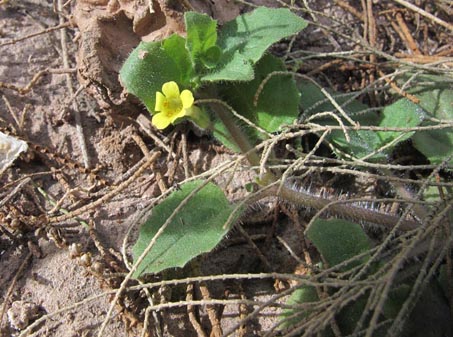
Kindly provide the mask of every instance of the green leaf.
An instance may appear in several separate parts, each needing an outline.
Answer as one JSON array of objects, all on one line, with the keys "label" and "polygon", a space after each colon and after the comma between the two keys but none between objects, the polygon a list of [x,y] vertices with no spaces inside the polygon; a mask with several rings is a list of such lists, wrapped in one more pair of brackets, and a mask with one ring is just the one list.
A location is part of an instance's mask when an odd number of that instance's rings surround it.
[{"label": "green leaf", "polygon": [[[399,127],[401,128],[418,126],[423,120],[425,116],[424,110],[417,105],[406,99],[401,99],[383,109],[380,118],[376,112],[371,112],[367,106],[355,100],[350,100],[349,95],[340,94],[332,92],[329,92],[336,101],[343,109],[349,117],[362,126]],[[331,133],[327,138],[343,151],[352,155],[357,158],[362,158],[372,153],[401,136],[394,145],[411,137],[415,132],[377,131],[365,130],[349,131],[350,142],[347,141],[343,132],[339,130]],[[320,89],[312,83],[304,81],[299,85],[302,95],[302,106],[305,110],[304,115],[309,116],[326,111],[336,111],[337,109],[326,98]],[[369,160],[378,161],[385,159],[387,155],[392,151],[393,146],[370,157]],[[323,125],[339,125],[333,118],[322,118],[316,121]],[[344,124],[349,125],[347,121],[342,118]],[[340,116],[338,112],[335,113]]]},{"label": "green leaf", "polygon": [[220,58],[219,62],[216,68],[213,69],[205,75],[201,77],[201,80],[207,82],[230,81],[251,81],[254,77],[254,71],[253,66],[251,61],[247,59],[237,51],[228,58],[224,56]]},{"label": "green leaf", "polygon": [[[382,127],[392,127],[405,128],[416,127],[422,122],[425,117],[425,112],[421,107],[404,98],[384,108],[383,113],[383,118],[379,124]],[[408,132],[384,131],[378,131],[377,134],[381,140],[381,145],[386,144],[401,136],[398,142],[408,139],[415,133],[414,131]]]},{"label": "green leaf", "polygon": [[131,53],[123,65],[120,71],[120,80],[128,92],[133,94],[139,98],[145,105],[150,112],[154,111],[156,92],[161,90],[163,83],[170,81],[174,81],[183,87],[189,85],[188,78],[192,70],[190,62],[188,62],[188,54],[185,48],[181,48],[181,38],[173,36],[162,42],[141,42]]},{"label": "green leaf", "polygon": [[[365,157],[380,147],[381,141],[378,135],[374,131],[360,130],[357,131],[349,130],[350,142],[347,141],[343,131],[339,130],[335,130],[327,136],[328,140],[336,145],[343,151],[357,158]],[[301,105],[304,111],[303,117],[307,118],[319,113],[330,111],[334,112],[340,117],[339,113],[335,107],[326,97],[319,87],[308,81],[301,81],[298,85],[301,95]],[[351,94],[343,94],[337,93],[327,90],[332,97],[343,109],[347,115],[362,126],[378,125],[380,119],[377,113],[369,110],[369,107],[356,100],[351,99]],[[338,125],[338,122],[333,118],[322,117],[313,121],[323,125]],[[385,159],[385,154],[379,153],[369,159],[380,160]],[[341,117],[345,126],[350,124]]]},{"label": "green leaf", "polygon": [[[348,335],[352,333],[363,312],[366,304],[367,296],[364,295],[353,302],[345,306],[336,316],[337,317],[336,321],[344,335]],[[314,302],[318,302],[319,298],[315,288],[310,286],[303,286],[292,293],[285,304],[288,305],[297,305]],[[281,328],[290,328],[298,324],[303,319],[307,317],[311,314],[311,310],[305,310],[295,307],[294,308],[283,309],[280,319],[284,320],[281,325]],[[330,328],[326,328],[322,333],[323,337],[335,336]]]},{"label": "green leaf", "polygon": [[201,61],[206,68],[210,69],[215,67],[218,63],[220,59],[222,53],[221,49],[217,46],[212,46],[204,52],[201,56]]},{"label": "green leaf", "polygon": [[189,51],[194,64],[195,66],[199,63],[198,59],[204,64],[210,66],[214,65],[219,60],[221,52],[220,48],[216,46],[217,38],[217,21],[212,19],[208,15],[195,12],[185,12],[185,21],[187,33],[187,39],[186,46]]},{"label": "green leaf", "polygon": [[[429,159],[431,163],[436,164],[440,164],[447,158],[453,155],[453,129],[443,129],[445,130],[422,131],[416,133],[413,138],[413,143],[415,148],[422,153]],[[450,157],[450,159],[447,163],[447,165],[453,165],[453,161]]]},{"label": "green leaf", "polygon": [[[451,336],[450,313],[448,301],[441,287],[433,277],[426,286],[419,290],[418,300],[403,324],[400,328],[401,332],[397,336],[426,337],[436,337]],[[409,294],[413,285],[405,284],[390,292],[387,300],[383,308],[383,314],[388,318],[392,319],[396,316],[407,301],[410,301]]]},{"label": "green leaf", "polygon": [[[372,153],[377,149],[381,147],[381,143],[379,137],[375,132],[366,130],[353,131],[353,130],[349,132],[350,142],[348,142],[343,132],[339,130],[334,130],[327,138],[330,140],[343,151],[351,155],[356,158],[362,158],[367,156]],[[382,161],[386,159],[386,155],[380,151],[367,159],[374,162],[378,161]],[[359,124],[363,126],[365,124]]]},{"label": "green leaf", "polygon": [[[367,251],[371,248],[370,242],[360,225],[345,220],[337,219],[325,220],[321,219],[317,219],[307,231],[307,237],[314,245],[330,266],[334,266]],[[337,314],[337,322],[341,330],[345,335],[352,333],[358,320],[359,320],[365,306],[367,297],[364,295],[354,302],[347,305]],[[294,292],[288,300],[287,304],[300,304],[310,302],[314,302],[318,300],[317,293],[313,287],[303,287]],[[282,315],[282,318],[288,317],[293,314],[299,314],[301,318],[308,316],[311,312],[301,312],[299,308],[285,310]],[[284,323],[284,327],[290,327],[298,322],[297,318],[290,318],[287,323]],[[370,256],[364,256],[361,260],[344,267],[343,270],[350,268],[359,263],[364,261]],[[323,331],[323,336],[332,336],[331,330],[330,329]]]},{"label": "green leaf", "polygon": [[[405,90],[420,99],[420,107],[424,109],[427,116],[433,118],[446,121],[453,122],[453,84],[452,79],[448,82],[448,77],[435,75],[421,75],[412,79],[410,83],[411,86]],[[450,128],[435,130],[416,132],[412,139],[415,148],[425,155],[433,164],[438,164],[444,161],[448,157],[453,155],[453,129]],[[421,124],[423,126],[433,125],[434,123],[426,121]],[[410,75],[407,75],[397,82],[401,84]]]},{"label": "green leaf", "polygon": [[411,286],[407,284],[402,284],[397,287],[393,289],[389,292],[388,298],[383,307],[383,312],[384,316],[388,319],[393,319],[397,316],[399,311],[400,311],[402,306],[407,299],[409,295],[411,290]]},{"label": "green leaf", "polygon": [[240,16],[224,25],[219,32],[218,44],[226,55],[230,55],[238,50],[245,58],[250,60],[255,63],[261,58],[266,50],[273,44],[284,38],[297,33],[307,26],[307,22],[287,9],[281,8],[277,9],[261,7],[252,12]]},{"label": "green leaf", "polygon": [[[452,118],[453,105],[451,104],[453,100],[452,94],[453,90],[453,78],[441,75],[419,75],[410,81],[410,86],[404,89],[405,91],[414,95],[420,99],[419,105],[427,112],[431,115],[444,120]],[[412,74],[407,74],[396,81],[400,84]]]},{"label": "green leaf", "polygon": [[[346,220],[338,219],[333,219],[327,220],[321,219],[317,219],[307,231],[307,236],[330,266],[334,266],[340,263],[369,250],[371,247],[370,242],[360,225]],[[361,259],[364,261],[365,257]]]},{"label": "green leaf", "polygon": [[[223,228],[235,207],[229,204],[221,189],[210,182],[196,193],[179,212],[157,239],[155,244],[133,275],[136,279],[144,273],[156,273],[169,268],[182,267],[193,258],[203,253],[211,251],[220,241],[224,237],[228,230]],[[184,199],[192,192],[203,184],[203,181],[194,181],[182,185],[180,190],[173,193],[161,203],[154,208],[151,216],[141,228],[137,241],[133,247],[133,256],[134,262],[142,254],[158,231]],[[234,221],[241,212],[237,212]]]},{"label": "green leaf", "polygon": [[[296,289],[287,300],[285,304],[289,306],[307,303],[316,302],[320,300],[317,294],[316,288],[311,286],[303,286],[303,287]],[[311,312],[308,310],[303,311],[302,309],[298,308],[288,308],[283,310],[281,315],[279,319],[284,320],[280,327],[284,329],[289,328],[299,323],[302,319],[307,317]]]},{"label": "green leaf", "polygon": [[[278,75],[273,77],[268,81],[260,95],[256,106],[254,106],[254,99],[259,87],[268,74],[274,71],[281,71],[285,70],[283,62],[279,59],[267,53],[256,65],[255,74],[255,79],[249,82],[227,83],[219,88],[219,95],[237,112],[268,132],[275,132],[279,130],[280,126],[287,124],[291,124],[297,117],[299,113],[299,92],[291,75]],[[215,121],[214,135],[220,141],[229,148],[235,151],[239,151],[227,130],[220,121]],[[231,119],[235,120],[247,134],[251,142],[267,138],[262,133],[244,123],[231,114]]]},{"label": "green leaf", "polygon": [[[428,186],[423,192],[423,199],[424,201],[433,202],[439,202],[443,199],[441,199],[440,191],[438,186]],[[451,187],[448,187],[448,193],[449,195],[452,191],[451,192]]]},{"label": "green leaf", "polygon": [[193,76],[194,72],[190,59],[189,55],[186,49],[185,50],[186,41],[184,38],[176,34],[174,34],[162,41],[162,45],[168,56],[173,59],[174,62],[179,70],[181,77],[179,84],[185,86],[189,86],[189,83]]},{"label": "green leaf", "polygon": [[212,72],[203,77],[202,80],[207,81],[247,81],[253,79],[253,74],[252,65],[258,61],[269,47],[283,38],[297,33],[307,26],[307,22],[287,9],[281,8],[277,9],[261,7],[252,12],[240,16],[224,25],[219,32],[217,44],[222,50],[222,56],[220,59],[218,67]]},{"label": "green leaf", "polygon": [[[275,132],[279,130],[280,126],[287,124],[291,124],[297,117],[299,113],[299,94],[294,80],[291,75],[277,75],[271,78],[266,84],[260,94],[256,106],[253,103],[257,92],[260,86],[269,73],[276,71],[281,71],[285,70],[283,62],[279,59],[271,55],[267,54],[256,64],[255,75],[255,79],[249,82],[231,83],[224,84],[219,90],[220,96],[240,114],[268,132]],[[235,151],[238,150],[234,144],[225,127],[218,121],[215,124],[214,136],[218,139],[226,146]],[[267,138],[264,134],[238,120],[235,122],[241,124],[241,128],[248,134],[250,140],[254,141]],[[230,119],[237,119],[232,114]]]},{"label": "green leaf", "polygon": [[[356,327],[357,323],[360,319],[364,311],[368,297],[368,294],[358,297],[358,299],[344,307],[337,316],[338,325],[340,329],[344,335],[351,335]],[[373,337],[383,337],[386,335],[379,329],[373,333]]]},{"label": "green leaf", "polygon": [[[291,123],[296,119],[299,114],[299,102],[300,96],[294,81],[291,75],[277,75],[272,77],[265,85],[259,96],[256,107],[254,103],[255,96],[258,91],[260,86],[267,75],[275,71],[285,71],[285,66],[281,60],[271,55],[267,54],[256,64],[255,75],[255,79],[249,82],[224,85],[220,93],[223,98],[239,113],[259,126],[269,132],[275,132],[279,130],[280,126]],[[257,133],[258,138],[263,138],[262,133]]]}]

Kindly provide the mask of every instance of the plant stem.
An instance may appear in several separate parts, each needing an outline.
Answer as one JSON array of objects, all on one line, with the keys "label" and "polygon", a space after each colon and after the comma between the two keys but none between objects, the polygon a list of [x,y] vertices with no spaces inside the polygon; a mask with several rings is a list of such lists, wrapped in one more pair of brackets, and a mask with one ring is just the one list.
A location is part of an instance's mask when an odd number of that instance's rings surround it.
[{"label": "plant stem", "polygon": [[[268,196],[278,196],[285,200],[299,206],[311,208],[318,210],[325,210],[330,214],[353,220],[359,222],[366,222],[384,226],[392,229],[399,222],[399,229],[407,231],[417,228],[420,224],[413,220],[405,219],[401,219],[396,215],[387,214],[368,209],[351,204],[345,204],[345,201],[336,202],[329,199],[308,194],[301,191],[295,191],[291,189],[283,184],[275,184],[275,185],[258,194],[256,198],[251,198],[250,201],[256,201]],[[244,132],[235,122],[225,105],[217,104],[215,111],[218,117],[226,127],[233,140],[239,148],[246,156],[251,165],[256,166],[260,166],[260,157]],[[280,180],[272,172],[268,170],[263,177],[259,177],[261,186],[268,186]]]},{"label": "plant stem", "polygon": [[[291,202],[296,205],[313,208],[317,210],[321,210],[325,209],[327,213],[360,222],[366,222],[384,226],[392,229],[399,221],[399,229],[406,231],[415,229],[421,225],[417,221],[406,219],[401,219],[396,215],[388,214],[365,208],[349,203],[345,203],[345,200],[335,201],[318,196],[314,196],[300,191],[295,191],[283,185],[278,196],[284,199]],[[269,189],[269,193],[277,194],[279,189],[277,185],[276,187]]]},{"label": "plant stem", "polygon": [[248,138],[243,132],[242,130],[233,120],[230,113],[224,105],[218,104],[215,109],[215,111],[218,117],[226,127],[232,138],[241,151],[241,152],[245,154],[250,164],[254,166],[259,166],[260,162],[260,158],[254,148],[251,144]]}]

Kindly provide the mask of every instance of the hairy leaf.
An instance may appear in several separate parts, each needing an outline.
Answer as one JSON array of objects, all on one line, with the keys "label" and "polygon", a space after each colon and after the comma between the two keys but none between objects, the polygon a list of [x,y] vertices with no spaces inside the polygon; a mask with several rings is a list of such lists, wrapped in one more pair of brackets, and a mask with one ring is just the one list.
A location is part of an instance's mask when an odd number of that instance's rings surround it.
[{"label": "hairy leaf", "polygon": [[221,95],[229,102],[236,111],[270,133],[279,130],[280,126],[287,124],[291,124],[297,117],[299,113],[299,99],[300,95],[293,79],[291,75],[277,75],[270,78],[264,86],[255,105],[254,101],[260,87],[267,76],[274,71],[285,71],[285,66],[281,60],[271,55],[267,54],[256,64],[255,75],[255,79],[249,82],[243,83],[228,84],[224,85],[221,91]]},{"label": "hairy leaf", "polygon": [[[425,117],[425,113],[421,107],[415,104],[405,98],[403,98],[384,108],[382,113],[383,117],[379,124],[380,127],[387,127],[408,128],[417,126],[422,122]],[[381,146],[389,143],[398,137],[398,143],[409,138],[414,134],[414,131],[407,132],[389,131],[378,131],[377,134],[381,140]]]},{"label": "hairy leaf", "polygon": [[[450,82],[448,82],[446,77],[434,75],[423,75],[412,79],[411,87],[406,90],[420,99],[420,107],[424,109],[428,117],[452,123],[453,121],[453,81],[450,77]],[[434,130],[416,132],[412,139],[414,146],[430,160],[434,164],[442,163],[445,159],[453,155],[453,127]],[[424,126],[433,125],[434,123],[427,120],[421,124]],[[450,157],[449,165],[452,165],[453,161]]]},{"label": "hairy leaf", "polygon": [[[169,268],[182,267],[193,258],[203,253],[211,251],[220,241],[228,231],[223,228],[233,211],[235,207],[229,204],[222,190],[212,183],[208,183],[197,192],[177,214],[157,239],[155,244],[140,265],[133,276],[137,278],[144,273],[156,273]],[[150,217],[140,229],[139,237],[133,248],[134,262],[141,255],[162,226],[186,197],[191,193],[202,186],[203,181],[194,181],[182,185],[180,190],[176,191],[154,208]],[[239,216],[239,211],[235,216]]]},{"label": "hairy leaf", "polygon": [[204,65],[210,68],[216,64],[220,57],[221,53],[220,48],[216,46],[217,36],[217,22],[207,15],[194,12],[186,12],[184,16],[186,25],[187,35],[187,41],[186,45],[195,66],[201,62]]},{"label": "hairy leaf", "polygon": [[282,8],[276,9],[261,7],[252,12],[239,16],[235,19],[225,24],[219,32],[218,44],[223,49],[225,54],[231,54],[238,50],[247,59],[256,62],[262,57],[264,53],[273,43],[277,42],[283,38],[297,33],[307,26],[307,22],[289,10]]},{"label": "hairy leaf", "polygon": [[333,219],[327,220],[321,219],[317,219],[307,231],[307,236],[330,266],[334,266],[351,258],[369,250],[371,247],[370,242],[360,225],[343,219]]},{"label": "hairy leaf", "polygon": [[162,41],[162,45],[168,56],[172,58],[178,69],[180,73],[181,79],[178,83],[183,86],[188,86],[190,81],[193,76],[194,70],[190,61],[190,57],[185,49],[186,40],[182,37],[178,35],[174,34]]},{"label": "hairy leaf", "polygon": [[[380,117],[376,112],[372,111],[365,105],[355,100],[350,99],[350,94],[346,95],[337,93],[330,92],[335,101],[340,105],[350,118],[362,126],[370,126],[406,128],[418,126],[425,119],[425,112],[421,107],[404,98],[399,100],[383,109]],[[414,135],[414,131],[410,132],[361,130],[349,130],[350,142],[347,141],[344,133],[340,130],[336,130],[326,137],[343,151],[357,158],[367,157],[373,161],[382,161],[393,149],[396,144],[409,138]],[[318,113],[329,111],[333,112],[340,117],[345,125],[350,125],[340,114],[331,102],[327,100],[321,89],[311,83],[305,81],[298,85],[302,94],[301,103],[305,111],[303,116],[307,117],[312,116]],[[335,119],[323,117],[314,121],[324,125],[339,125]],[[393,146],[380,150],[384,146],[390,143],[394,141]],[[371,156],[369,155],[379,150],[379,152]]]},{"label": "hairy leaf", "polygon": [[[381,141],[375,132],[366,130],[349,130],[350,143],[348,142],[342,130],[333,130],[326,138],[333,143],[341,150],[357,158],[363,158],[371,153],[381,145]],[[307,81],[301,81],[298,85],[301,95],[301,105],[304,112],[302,117],[305,119],[310,117],[313,118],[317,113],[332,112],[339,117],[346,126],[351,126],[341,115],[336,108],[326,97],[319,87],[312,83]],[[333,92],[327,90],[333,98],[341,107],[350,118],[362,126],[378,125],[380,118],[376,112],[369,110],[369,107],[354,99],[351,94],[342,94]],[[313,119],[313,121],[322,125],[339,125],[338,121],[332,117],[321,117]],[[381,160],[385,158],[385,154],[379,153],[370,158],[374,160]]]},{"label": "hairy leaf", "polygon": [[203,76],[202,76],[201,80],[207,82],[230,81],[251,81],[254,77],[254,71],[252,62],[244,57],[238,50],[233,55],[227,56],[229,57],[224,56],[221,58],[217,67]]},{"label": "hairy leaf", "polygon": [[219,64],[213,71],[202,77],[202,81],[248,81],[253,79],[253,74],[252,65],[261,59],[266,50],[274,43],[284,38],[297,33],[307,26],[307,22],[290,11],[291,10],[281,8],[277,9],[261,7],[252,12],[240,16],[224,25],[219,32],[217,44],[221,48],[223,53],[220,59]]},{"label": "hairy leaf", "polygon": [[162,42],[142,42],[133,51],[129,56],[123,65],[120,71],[120,79],[128,92],[133,94],[139,98],[145,105],[150,112],[154,112],[155,98],[156,92],[161,90],[162,86],[165,82],[172,81],[177,82],[180,86],[184,87],[189,85],[188,81],[192,70],[188,54],[185,48],[180,48],[184,38],[173,36]]}]

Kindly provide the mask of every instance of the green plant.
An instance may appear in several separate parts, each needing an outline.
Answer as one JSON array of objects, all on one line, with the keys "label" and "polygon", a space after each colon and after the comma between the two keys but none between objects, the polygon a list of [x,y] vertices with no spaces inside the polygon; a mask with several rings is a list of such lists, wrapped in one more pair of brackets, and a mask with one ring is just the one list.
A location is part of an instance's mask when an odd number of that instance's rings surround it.
[{"label": "green plant", "polygon": [[[337,157],[353,160],[357,163],[385,164],[398,144],[408,140],[434,164],[441,163],[447,165],[453,153],[453,140],[450,129],[453,116],[451,83],[446,85],[437,77],[412,76],[412,93],[422,101],[419,105],[403,97],[378,112],[354,99],[354,94],[346,95],[326,90],[305,77],[286,71],[283,61],[265,52],[272,44],[305,28],[307,22],[286,9],[260,8],[251,13],[240,16],[218,29],[216,21],[203,14],[190,12],[185,14],[187,37],[173,35],[162,41],[140,44],[130,55],[120,72],[120,78],[128,92],[140,98],[153,116],[152,122],[159,130],[187,120],[209,131],[226,146],[242,154],[252,166],[261,168],[254,181],[260,190],[249,199],[230,206],[221,189],[207,181],[199,180],[184,184],[158,205],[140,231],[140,235],[133,249],[135,268],[134,277],[138,278],[145,273],[156,273],[169,268],[181,267],[197,256],[213,249],[240,215],[247,203],[268,196],[278,196],[290,203],[322,210],[328,209],[331,214],[352,218],[356,221],[314,219],[306,233],[329,266],[359,282],[367,277],[372,279],[390,270],[371,253],[372,247],[358,222],[366,222],[383,225],[394,232],[398,230],[409,231],[422,227],[426,212],[420,208],[415,220],[364,208],[359,205],[333,202],[326,198],[290,188],[286,182],[305,160],[302,155],[282,174],[270,168],[266,160],[275,157],[272,149],[277,141],[315,132],[319,140],[313,151],[323,142],[329,145]],[[348,333],[357,332],[367,322],[380,323],[380,315],[363,317],[362,309],[376,295],[369,286],[352,296],[342,304],[339,319],[340,328]],[[392,312],[387,318],[394,318],[410,292],[402,294],[400,289],[413,284],[403,279],[398,286],[383,289],[399,303],[383,302],[382,312]],[[306,303],[318,300],[313,287],[304,287],[294,293],[288,303]],[[326,292],[335,297],[355,289],[330,290]],[[298,315],[298,311],[285,311],[284,318]],[[290,126],[297,118],[302,122],[292,130]],[[298,324],[288,318],[287,328]],[[433,86],[425,86],[417,80],[431,82]],[[302,154],[304,150],[300,147],[294,151]],[[435,121],[439,127],[428,127]]]},{"label": "green plant", "polygon": [[[199,127],[212,130],[215,136],[227,146],[247,154],[253,166],[259,164],[258,154],[253,149],[259,139],[265,139],[269,133],[277,131],[281,125],[289,124],[298,117],[299,94],[292,76],[288,74],[272,78],[267,82],[255,104],[251,103],[263,80],[273,72],[285,70],[282,61],[266,53],[269,46],[283,38],[299,32],[307,25],[305,21],[286,9],[260,8],[249,14],[245,14],[226,24],[217,32],[217,22],[206,15],[190,12],[185,14],[187,38],[173,35],[163,41],[140,44],[131,54],[121,69],[120,78],[128,91],[141,99],[153,116],[152,122],[159,130],[188,119]],[[142,272],[156,272],[166,268],[182,266],[198,254],[211,250],[227,231],[224,225],[228,217],[238,217],[241,207],[226,207],[225,201],[210,194],[206,197],[214,208],[225,210],[224,216],[211,223],[205,210],[200,209],[201,206],[184,208],[181,214],[175,216],[146,258],[143,266],[137,269],[134,277],[139,277]],[[155,214],[166,207],[169,217],[175,207],[174,201],[182,192],[177,191],[158,206],[153,215],[143,227],[139,239],[134,247],[135,261],[139,257],[158,230],[165,222],[166,217],[159,217]],[[174,242],[183,243],[175,238],[198,233],[192,237],[191,251],[184,255],[184,262],[174,258],[182,248],[179,244],[172,246],[165,242],[170,237],[175,237]],[[246,125],[225,108],[228,104],[239,112],[241,116],[250,122]],[[168,255],[160,256],[155,264],[148,262],[152,255],[158,256],[161,250],[167,250]],[[191,183],[182,186],[183,191],[194,192],[198,186]],[[203,203],[202,190],[198,193],[192,193],[199,203]],[[213,231],[199,231],[196,226],[211,227]],[[208,97],[194,102],[193,94]],[[211,100],[221,94],[225,102]],[[208,107],[201,107],[202,102],[213,103]],[[175,255],[170,254],[174,249]]]}]

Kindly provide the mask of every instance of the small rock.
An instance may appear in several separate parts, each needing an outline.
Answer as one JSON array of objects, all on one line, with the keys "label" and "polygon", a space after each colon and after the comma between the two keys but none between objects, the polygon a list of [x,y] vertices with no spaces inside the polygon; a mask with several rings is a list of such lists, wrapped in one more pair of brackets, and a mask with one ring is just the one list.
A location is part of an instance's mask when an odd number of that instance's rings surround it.
[{"label": "small rock", "polygon": [[16,301],[12,303],[11,308],[7,312],[8,319],[11,326],[17,330],[21,330],[27,327],[31,321],[35,320],[41,315],[42,311],[39,305],[31,302],[23,301]]}]

